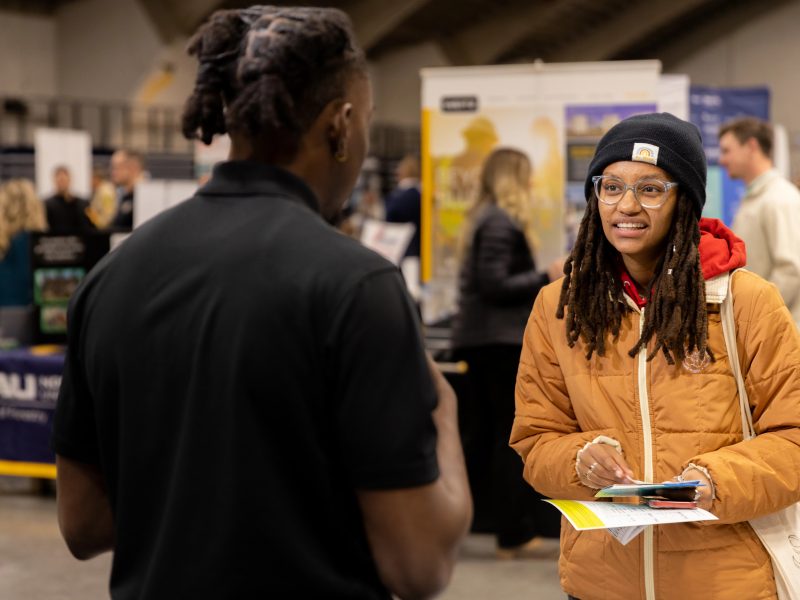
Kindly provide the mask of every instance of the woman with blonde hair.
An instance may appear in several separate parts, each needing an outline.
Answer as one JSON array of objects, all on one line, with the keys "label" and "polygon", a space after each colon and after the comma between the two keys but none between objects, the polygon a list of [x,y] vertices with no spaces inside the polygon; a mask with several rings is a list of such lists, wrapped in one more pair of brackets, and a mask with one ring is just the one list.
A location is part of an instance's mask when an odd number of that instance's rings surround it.
[{"label": "woman with blonde hair", "polygon": [[29,231],[41,231],[46,229],[46,222],[44,208],[29,180],[21,179],[12,179],[0,188],[0,306],[20,306],[30,304],[32,287],[30,281],[29,250]]},{"label": "woman with blonde hair", "polygon": [[[558,535],[558,517],[522,479],[522,463],[507,444],[514,416],[514,385],[526,321],[539,290],[560,272],[561,263],[553,265],[552,274],[537,270],[532,250],[530,181],[532,172],[531,162],[524,153],[512,148],[499,148],[486,159],[481,172],[478,199],[468,215],[462,252],[459,306],[453,329],[453,345],[458,355],[468,362],[470,383],[477,406],[466,419],[474,418],[476,428],[491,422],[491,484],[498,558],[515,558],[530,552],[540,543],[538,535]],[[466,431],[465,438],[481,435],[474,431]]]}]

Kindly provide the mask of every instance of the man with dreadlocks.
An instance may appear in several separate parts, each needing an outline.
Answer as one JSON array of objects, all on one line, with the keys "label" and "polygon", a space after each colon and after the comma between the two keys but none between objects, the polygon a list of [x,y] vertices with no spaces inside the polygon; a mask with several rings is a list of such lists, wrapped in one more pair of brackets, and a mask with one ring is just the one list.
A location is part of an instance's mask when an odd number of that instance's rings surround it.
[{"label": "man with dreadlocks", "polygon": [[[702,481],[697,504],[717,515],[719,521],[652,527],[624,547],[603,530],[577,532],[566,523],[562,528],[560,568],[562,587],[573,598],[615,600],[712,597],[719,600],[775,598],[776,590],[770,558],[746,520],[776,511],[800,499],[800,337],[775,287],[748,271],[731,272],[745,264],[745,245],[719,221],[699,217],[705,201],[706,162],[698,129],[688,123],[664,113],[636,116],[618,123],[600,141],[585,184],[587,208],[563,279],[544,288],[537,298],[526,329],[516,388],[516,416],[510,442],[524,459],[524,476],[540,493],[557,498],[591,500],[598,488],[635,479],[653,482],[682,478]],[[735,381],[721,326],[720,307],[730,280],[739,356],[758,437],[744,442]]]},{"label": "man with dreadlocks", "polygon": [[111,595],[114,599],[327,598],[378,600],[430,597],[448,582],[457,545],[469,527],[471,504],[458,433],[454,394],[424,353],[415,310],[397,268],[330,226],[353,188],[367,150],[371,95],[364,56],[354,42],[348,17],[334,9],[260,7],[217,12],[189,44],[200,63],[196,86],[184,113],[184,134],[210,142],[216,133],[231,134],[231,160],[217,165],[209,182],[192,198],[146,223],[90,273],[71,301],[66,366],[54,425],[60,526],[69,547],[79,559],[112,549]]}]

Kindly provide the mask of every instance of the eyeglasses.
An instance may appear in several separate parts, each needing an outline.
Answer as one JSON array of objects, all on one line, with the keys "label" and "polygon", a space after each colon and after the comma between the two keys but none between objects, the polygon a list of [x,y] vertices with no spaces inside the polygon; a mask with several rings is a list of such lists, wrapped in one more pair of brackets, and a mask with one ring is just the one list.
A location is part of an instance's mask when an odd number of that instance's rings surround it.
[{"label": "eyeglasses", "polygon": [[680,184],[676,182],[667,182],[656,179],[641,179],[630,186],[616,176],[593,176],[592,179],[596,195],[599,201],[607,205],[616,205],[630,189],[633,193],[635,198],[643,208],[655,209],[660,207],[667,201],[670,189]]}]

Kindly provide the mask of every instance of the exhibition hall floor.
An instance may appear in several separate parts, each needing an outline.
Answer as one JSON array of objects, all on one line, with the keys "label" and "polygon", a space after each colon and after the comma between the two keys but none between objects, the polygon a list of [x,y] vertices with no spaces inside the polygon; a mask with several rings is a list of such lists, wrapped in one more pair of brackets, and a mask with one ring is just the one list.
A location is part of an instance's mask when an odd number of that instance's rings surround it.
[{"label": "exhibition hall floor", "polygon": [[[0,477],[0,598],[14,600],[97,600],[108,597],[107,584],[111,556],[107,554],[86,562],[79,562],[70,556],[59,535],[56,517],[55,499],[37,495],[32,481]],[[493,538],[485,535],[472,535],[466,540],[450,587],[440,598],[447,600],[511,600],[535,598],[539,600],[565,600],[566,596],[560,591],[557,574],[557,540],[547,540],[540,550],[540,557],[511,561],[497,561],[494,557]]]}]

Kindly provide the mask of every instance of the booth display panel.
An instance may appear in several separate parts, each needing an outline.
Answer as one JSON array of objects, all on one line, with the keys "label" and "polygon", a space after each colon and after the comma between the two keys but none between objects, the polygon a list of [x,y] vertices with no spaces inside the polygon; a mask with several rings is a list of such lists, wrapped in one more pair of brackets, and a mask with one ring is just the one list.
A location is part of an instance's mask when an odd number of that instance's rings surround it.
[{"label": "booth display panel", "polygon": [[55,457],[50,447],[50,439],[53,418],[61,380],[64,358],[61,348],[35,347],[0,352],[0,475],[55,479],[56,474]]}]

